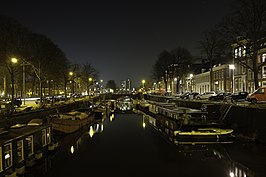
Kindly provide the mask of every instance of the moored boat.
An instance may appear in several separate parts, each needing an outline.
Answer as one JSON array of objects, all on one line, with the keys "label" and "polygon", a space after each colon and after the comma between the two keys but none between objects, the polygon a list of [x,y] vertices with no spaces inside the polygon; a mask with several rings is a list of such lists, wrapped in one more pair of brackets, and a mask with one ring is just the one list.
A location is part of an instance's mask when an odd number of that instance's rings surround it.
[{"label": "moored boat", "polygon": [[53,129],[60,132],[67,133],[72,133],[78,130],[84,126],[92,122],[92,121],[94,117],[94,112],[88,113],[89,112],[71,111],[67,113],[61,113],[56,116],[52,116],[50,124],[51,123]]},{"label": "moored boat", "polygon": [[124,97],[122,97],[118,99],[117,98],[116,107],[117,108],[116,111],[118,110],[124,112],[132,111],[133,109],[133,101],[130,97],[126,96]]},{"label": "moored boat", "polygon": [[231,138],[232,137],[233,129],[228,129],[212,127],[209,127],[205,128],[200,128],[193,130],[188,131],[184,130],[185,131],[180,130],[174,131],[174,134],[178,141],[190,140],[197,141],[203,141],[201,140],[210,141],[219,141],[225,139]]}]

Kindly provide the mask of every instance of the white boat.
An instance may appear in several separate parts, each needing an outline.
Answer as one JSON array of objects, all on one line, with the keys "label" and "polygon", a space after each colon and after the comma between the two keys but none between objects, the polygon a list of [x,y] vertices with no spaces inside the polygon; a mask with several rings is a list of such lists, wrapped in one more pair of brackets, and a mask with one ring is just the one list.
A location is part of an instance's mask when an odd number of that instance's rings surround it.
[{"label": "white boat", "polygon": [[199,128],[195,130],[184,131],[180,130],[174,131],[174,136],[178,138],[178,140],[204,140],[215,140],[217,141],[224,138],[230,138],[233,132],[233,129],[229,129],[217,128],[207,127],[209,128]]}]

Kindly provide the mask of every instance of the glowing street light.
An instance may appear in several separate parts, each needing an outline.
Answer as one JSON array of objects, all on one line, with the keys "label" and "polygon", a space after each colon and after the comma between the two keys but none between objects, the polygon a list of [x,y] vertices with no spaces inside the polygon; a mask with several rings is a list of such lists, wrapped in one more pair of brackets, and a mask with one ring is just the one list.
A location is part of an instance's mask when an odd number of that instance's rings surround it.
[{"label": "glowing street light", "polygon": [[15,64],[19,61],[15,58],[11,58],[11,62],[14,64]]},{"label": "glowing street light", "polygon": [[74,94],[74,79],[72,78],[74,74],[71,70],[69,73],[69,75],[71,78],[70,82],[72,86],[72,94]]},{"label": "glowing street light", "polygon": [[235,65],[233,64],[229,64],[229,69],[232,70],[232,91],[233,93],[235,89],[233,88],[235,87],[234,84],[234,75]]},{"label": "glowing street light", "polygon": [[11,58],[11,65],[10,69],[11,79],[11,84],[12,88],[11,93],[11,107],[12,105],[11,111],[13,115],[14,107],[14,70],[13,65],[17,63],[19,61],[15,58]]},{"label": "glowing street light", "polygon": [[147,81],[143,80],[142,80],[143,87],[144,89],[145,83]]}]

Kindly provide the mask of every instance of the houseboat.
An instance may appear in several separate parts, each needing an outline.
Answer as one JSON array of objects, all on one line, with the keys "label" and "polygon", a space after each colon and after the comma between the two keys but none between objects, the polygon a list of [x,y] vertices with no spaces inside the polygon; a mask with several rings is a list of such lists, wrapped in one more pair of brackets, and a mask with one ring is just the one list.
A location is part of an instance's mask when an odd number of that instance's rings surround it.
[{"label": "houseboat", "polygon": [[91,123],[93,121],[94,117],[94,111],[88,112],[86,110],[84,111],[79,110],[75,110],[65,113],[57,113],[56,115],[52,115],[50,121],[51,124],[53,129],[59,132],[64,133],[73,133],[73,132],[77,131],[84,126]]},{"label": "houseboat", "polygon": [[36,162],[42,158],[44,154],[48,152],[49,148],[52,144],[52,129],[51,125],[36,124],[40,120],[36,121],[32,121],[28,124],[19,124],[11,126],[8,130],[1,129],[0,132],[0,176],[4,175],[7,176],[14,176],[19,175],[25,173],[25,168],[33,166]]},{"label": "houseboat", "polygon": [[117,108],[116,111],[125,112],[132,111],[133,109],[133,104],[134,106],[133,102],[132,98],[131,98],[128,96],[123,96],[125,97],[120,97],[118,100],[117,98],[116,107]]}]

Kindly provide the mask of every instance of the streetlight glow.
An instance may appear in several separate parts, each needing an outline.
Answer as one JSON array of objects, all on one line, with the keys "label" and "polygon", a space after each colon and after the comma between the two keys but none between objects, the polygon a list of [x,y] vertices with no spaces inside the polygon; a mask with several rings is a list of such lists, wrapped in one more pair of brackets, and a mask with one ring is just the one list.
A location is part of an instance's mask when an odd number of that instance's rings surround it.
[{"label": "streetlight glow", "polygon": [[73,76],[73,72],[69,72],[69,75],[72,76]]},{"label": "streetlight glow", "polygon": [[19,61],[15,58],[11,58],[11,62],[15,64],[16,63]]}]

